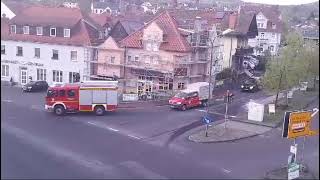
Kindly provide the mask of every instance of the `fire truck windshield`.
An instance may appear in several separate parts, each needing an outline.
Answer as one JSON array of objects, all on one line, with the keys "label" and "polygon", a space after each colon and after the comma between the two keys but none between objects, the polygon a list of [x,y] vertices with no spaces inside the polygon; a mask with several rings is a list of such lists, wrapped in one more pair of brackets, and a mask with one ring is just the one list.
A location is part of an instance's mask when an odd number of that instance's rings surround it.
[{"label": "fire truck windshield", "polygon": [[47,93],[47,97],[54,97],[55,93],[55,91],[53,90],[48,90]]}]

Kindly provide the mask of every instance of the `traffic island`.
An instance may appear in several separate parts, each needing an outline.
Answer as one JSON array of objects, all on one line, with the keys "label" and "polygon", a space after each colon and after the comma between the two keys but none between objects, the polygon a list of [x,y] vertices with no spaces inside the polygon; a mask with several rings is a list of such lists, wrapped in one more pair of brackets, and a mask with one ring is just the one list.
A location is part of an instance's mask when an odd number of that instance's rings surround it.
[{"label": "traffic island", "polygon": [[207,131],[207,137],[205,131],[205,127],[202,127],[202,129],[195,133],[189,136],[188,139],[191,141],[199,143],[212,143],[223,142],[234,141],[259,135],[265,133],[273,128],[265,127],[264,127],[257,125],[239,122],[232,121],[228,121],[226,127],[224,122],[219,124],[213,125],[210,126]]},{"label": "traffic island", "polygon": [[[288,169],[287,167],[283,167],[281,168],[275,169],[268,172],[266,174],[264,178],[265,179],[288,179]],[[308,170],[300,169],[299,176],[297,179],[316,179],[312,172]]]}]

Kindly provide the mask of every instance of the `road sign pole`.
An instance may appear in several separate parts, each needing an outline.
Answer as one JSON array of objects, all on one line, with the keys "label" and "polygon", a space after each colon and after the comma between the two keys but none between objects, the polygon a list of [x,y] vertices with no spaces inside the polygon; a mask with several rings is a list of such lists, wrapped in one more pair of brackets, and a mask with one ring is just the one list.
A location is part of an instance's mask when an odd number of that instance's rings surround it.
[{"label": "road sign pole", "polygon": [[205,137],[208,137],[208,124],[206,124]]},{"label": "road sign pole", "polygon": [[228,106],[228,102],[226,102],[225,115],[225,120],[224,129],[226,129],[227,125],[227,120]]},{"label": "road sign pole", "polygon": [[[296,162],[297,158],[297,149],[295,154],[294,158],[295,156],[294,161],[296,164],[297,160]],[[296,146],[296,138],[294,138],[294,139],[293,143],[294,141],[293,146]]]},{"label": "road sign pole", "polygon": [[306,137],[306,135],[305,137],[304,135],[303,142],[301,153],[301,161],[300,159],[302,165],[303,161],[303,153],[305,145]]}]

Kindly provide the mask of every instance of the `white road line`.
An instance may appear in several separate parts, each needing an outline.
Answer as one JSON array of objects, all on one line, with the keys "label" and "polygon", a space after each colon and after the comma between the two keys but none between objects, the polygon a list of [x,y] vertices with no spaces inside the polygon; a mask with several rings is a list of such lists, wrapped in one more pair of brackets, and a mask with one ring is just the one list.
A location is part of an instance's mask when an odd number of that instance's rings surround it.
[{"label": "white road line", "polygon": [[230,170],[223,168],[222,167],[223,172],[228,173],[232,172],[230,171],[232,170]]},{"label": "white road line", "polygon": [[118,132],[120,130],[114,129],[109,127],[108,129],[112,131]]},{"label": "white road line", "polygon": [[8,100],[7,101],[6,99],[1,101],[5,102],[14,102],[12,100]]},{"label": "white road line", "polygon": [[194,109],[201,112],[208,112],[206,110],[200,109]]},{"label": "white road line", "polygon": [[128,134],[127,136],[137,139],[142,139],[139,137],[137,137],[133,135]]}]

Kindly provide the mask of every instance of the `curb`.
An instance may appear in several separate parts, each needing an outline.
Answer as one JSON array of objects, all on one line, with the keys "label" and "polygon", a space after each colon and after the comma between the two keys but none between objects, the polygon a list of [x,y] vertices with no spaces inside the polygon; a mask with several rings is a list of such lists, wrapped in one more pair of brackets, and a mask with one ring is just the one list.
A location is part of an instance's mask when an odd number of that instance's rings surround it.
[{"label": "curb", "polygon": [[204,143],[202,144],[211,143],[217,143],[228,142],[232,142],[245,139],[253,137],[260,135],[262,134],[255,134],[253,135],[252,135],[244,137],[238,138],[227,140],[213,141],[201,142],[197,142],[193,140],[190,139],[190,137],[191,135],[188,136],[188,140],[196,143]]}]

